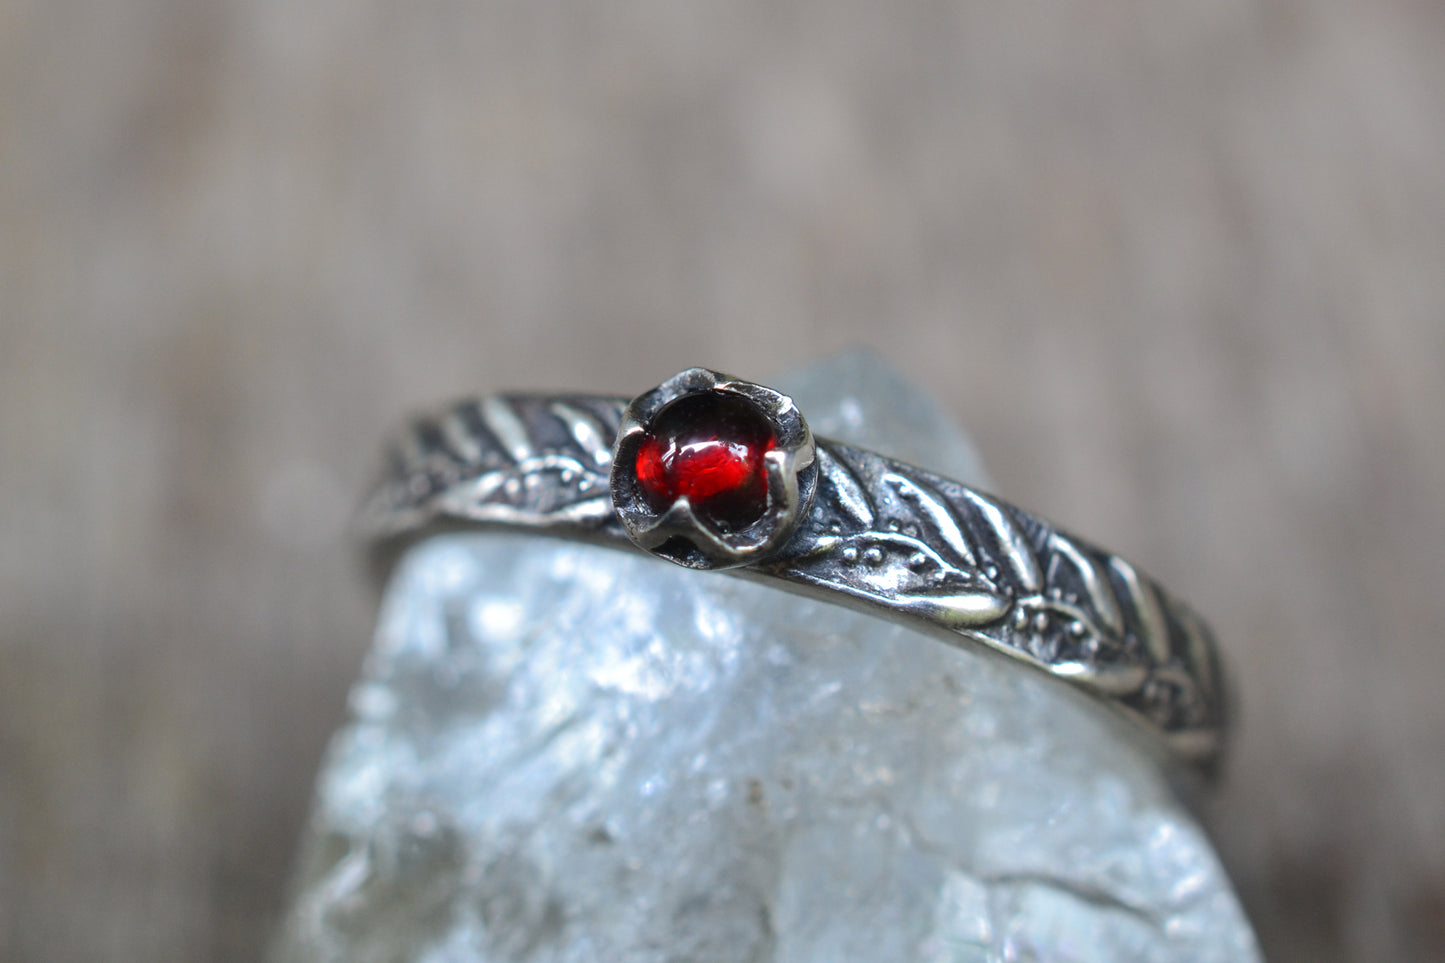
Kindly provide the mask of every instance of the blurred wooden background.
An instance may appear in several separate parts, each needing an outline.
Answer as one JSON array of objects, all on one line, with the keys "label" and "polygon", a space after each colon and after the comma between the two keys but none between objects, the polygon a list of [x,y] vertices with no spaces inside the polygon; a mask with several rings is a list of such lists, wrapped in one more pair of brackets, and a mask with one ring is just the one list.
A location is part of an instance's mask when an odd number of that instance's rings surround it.
[{"label": "blurred wooden background", "polygon": [[874,346],[971,424],[1002,492],[1134,557],[1213,617],[1237,680],[1243,715],[1228,783],[1210,805],[1210,824],[1274,961],[1445,959],[1445,107],[1445,7],[1434,0],[1077,0],[898,4],[840,0],[600,3],[340,0],[0,0],[0,957],[10,961],[255,960],[274,921],[314,769],[367,643],[372,604],[342,531],[386,428],[408,408],[477,389],[555,385],[630,393],[694,362],[758,377],[856,343]]}]

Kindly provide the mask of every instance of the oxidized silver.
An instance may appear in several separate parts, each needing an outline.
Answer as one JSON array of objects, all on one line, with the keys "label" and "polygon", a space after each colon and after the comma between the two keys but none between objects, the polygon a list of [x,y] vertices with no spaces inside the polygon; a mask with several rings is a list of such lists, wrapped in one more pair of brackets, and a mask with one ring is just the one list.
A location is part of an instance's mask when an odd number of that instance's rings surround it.
[{"label": "oxidized silver", "polygon": [[[1223,693],[1213,638],[1201,618],[1126,561],[988,494],[875,453],[811,435],[791,400],[775,391],[702,369],[690,369],[635,400],[581,395],[503,395],[462,402],[410,425],[392,448],[387,472],[362,511],[361,526],[383,552],[426,532],[450,527],[484,525],[527,528],[657,553],[694,568],[728,567],[737,574],[768,579],[793,590],[850,603],[931,629],[953,644],[974,644],[1025,662],[1100,698],[1161,737],[1175,756],[1207,767],[1216,760],[1222,743]],[[707,530],[684,505],[659,513],[640,504],[630,486],[637,439],[651,417],[687,392],[730,391],[759,404],[782,435],[768,470],[769,510],[756,524],[734,535]],[[678,552],[676,536],[697,550]]]}]

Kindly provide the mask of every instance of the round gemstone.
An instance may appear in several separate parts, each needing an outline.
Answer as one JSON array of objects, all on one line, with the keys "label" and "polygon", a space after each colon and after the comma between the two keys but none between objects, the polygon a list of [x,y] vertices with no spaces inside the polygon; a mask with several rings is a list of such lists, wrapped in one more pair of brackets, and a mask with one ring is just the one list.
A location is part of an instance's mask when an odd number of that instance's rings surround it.
[{"label": "round gemstone", "polygon": [[777,446],[771,424],[755,406],[743,399],[723,392],[710,391],[678,399],[656,415],[638,450],[635,466],[638,489],[653,511],[663,512],[679,497],[686,496],[694,511],[726,532],[744,528],[761,518],[768,506],[768,490],[764,456]]}]

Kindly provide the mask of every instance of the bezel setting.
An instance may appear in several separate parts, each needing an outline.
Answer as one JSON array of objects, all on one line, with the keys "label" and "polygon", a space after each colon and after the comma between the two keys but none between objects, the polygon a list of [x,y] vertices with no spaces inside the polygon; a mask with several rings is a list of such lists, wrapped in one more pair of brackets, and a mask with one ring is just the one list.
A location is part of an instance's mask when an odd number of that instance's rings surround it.
[{"label": "bezel setting", "polygon": [[[776,390],[704,368],[689,368],[631,401],[623,415],[613,453],[610,486],[613,505],[628,537],[646,552],[692,569],[724,569],[763,561],[785,544],[813,499],[818,473],[814,440],[805,420],[791,398]],[[714,395],[744,403],[772,428],[773,443],[761,457],[766,483],[766,505],[754,521],[728,530],[692,505],[686,493],[676,496],[668,505],[657,507],[640,486],[636,469],[640,448],[658,427],[668,408],[682,400]]]}]

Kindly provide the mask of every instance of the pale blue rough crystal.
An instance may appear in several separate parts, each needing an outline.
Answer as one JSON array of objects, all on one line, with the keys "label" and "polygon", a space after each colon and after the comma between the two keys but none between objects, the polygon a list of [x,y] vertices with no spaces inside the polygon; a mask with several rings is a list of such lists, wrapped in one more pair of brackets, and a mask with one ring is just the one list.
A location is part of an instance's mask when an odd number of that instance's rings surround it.
[{"label": "pale blue rough crystal", "polygon": [[[955,648],[890,622],[719,574],[701,574],[641,556],[536,536],[476,532],[431,538],[406,554],[385,593],[375,648],[351,697],[353,718],[336,736],[321,774],[295,893],[275,953],[276,960],[580,963],[850,963],[1054,961],[1237,963],[1259,960],[1254,938],[1206,837],[1157,772],[1087,700],[1025,666]],[[933,404],[870,358],[850,357],[787,382],[815,428],[978,483],[982,473],[966,439]]]}]

